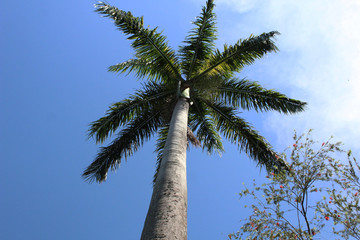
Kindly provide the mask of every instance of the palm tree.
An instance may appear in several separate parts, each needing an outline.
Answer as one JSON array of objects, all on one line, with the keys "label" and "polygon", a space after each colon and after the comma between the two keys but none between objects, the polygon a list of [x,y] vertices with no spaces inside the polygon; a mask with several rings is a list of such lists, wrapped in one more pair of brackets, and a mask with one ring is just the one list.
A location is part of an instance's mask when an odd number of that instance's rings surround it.
[{"label": "palm tree", "polygon": [[239,116],[238,107],[245,110],[266,111],[274,110],[286,114],[303,111],[306,103],[289,98],[278,92],[262,88],[258,83],[243,79],[236,78],[235,74],[269,52],[278,51],[272,39],[279,33],[275,31],[239,40],[235,45],[225,45],[223,50],[215,50],[216,31],[213,0],[208,0],[202,10],[201,15],[192,23],[196,26],[191,31],[177,53],[169,47],[165,37],[155,29],[144,28],[143,17],[134,17],[130,12],[126,12],[102,2],[95,5],[96,12],[112,19],[119,30],[128,35],[135,53],[135,57],[125,62],[108,67],[110,72],[134,72],[140,78],[147,78],[142,88],[128,98],[110,106],[105,116],[91,123],[88,136],[95,137],[97,143],[101,143],[118,130],[117,136],[110,145],[101,148],[95,159],[82,175],[86,180],[101,182],[106,180],[108,170],[118,168],[122,160],[130,156],[147,140],[153,136],[157,137],[157,168],[154,178],[153,194],[143,230],[141,239],[187,239],[187,194],[186,171],[186,150],[189,142],[211,153],[224,151],[221,136],[235,144],[251,158],[269,171],[277,171],[286,168],[286,163],[275,154],[270,145],[249,123]]}]

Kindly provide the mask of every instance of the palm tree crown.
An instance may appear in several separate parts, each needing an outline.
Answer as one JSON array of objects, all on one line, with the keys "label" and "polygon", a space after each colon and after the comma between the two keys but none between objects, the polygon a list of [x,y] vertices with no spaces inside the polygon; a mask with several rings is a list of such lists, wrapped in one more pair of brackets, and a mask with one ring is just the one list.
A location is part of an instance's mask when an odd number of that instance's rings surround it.
[{"label": "palm tree crown", "polygon": [[274,37],[279,33],[275,31],[239,40],[233,45],[225,45],[222,50],[215,49],[216,31],[215,23],[214,4],[212,0],[208,0],[203,8],[200,16],[193,22],[194,26],[177,53],[169,47],[165,37],[155,29],[144,28],[143,17],[134,17],[130,12],[126,12],[102,2],[95,5],[96,12],[113,20],[118,29],[127,35],[135,52],[134,58],[122,63],[109,67],[109,71],[122,73],[127,72],[134,72],[138,77],[147,79],[142,88],[129,97],[110,106],[105,116],[91,123],[88,136],[95,137],[97,143],[101,143],[120,128],[116,137],[110,145],[102,147],[92,164],[84,171],[83,176],[88,180],[101,182],[105,180],[109,169],[115,170],[120,164],[122,160],[130,156],[147,140],[153,136],[157,136],[157,164],[160,165],[173,109],[179,97],[187,98],[191,106],[189,110],[188,121],[188,141],[195,145],[201,145],[203,149],[211,153],[216,151],[220,152],[224,151],[221,136],[235,144],[251,158],[269,171],[277,171],[286,167],[286,163],[277,157],[270,145],[252,126],[241,117],[237,109],[261,111],[268,111],[273,110],[287,114],[303,111],[306,103],[292,99],[276,91],[264,89],[256,82],[236,78],[235,74],[266,54],[278,50],[273,41]]}]

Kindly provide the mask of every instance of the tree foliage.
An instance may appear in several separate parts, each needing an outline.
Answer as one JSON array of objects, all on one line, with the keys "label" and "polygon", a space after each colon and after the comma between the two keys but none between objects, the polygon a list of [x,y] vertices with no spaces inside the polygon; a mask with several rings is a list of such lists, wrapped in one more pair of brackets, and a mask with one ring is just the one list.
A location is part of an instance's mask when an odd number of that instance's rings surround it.
[{"label": "tree foliage", "polygon": [[[241,115],[238,109],[261,111],[276,111],[287,114],[291,114],[304,111],[306,103],[290,98],[279,92],[261,87],[259,83],[244,79],[235,78],[235,74],[267,54],[278,50],[274,42],[277,31],[273,31],[256,36],[252,35],[245,39],[239,39],[234,45],[226,45],[221,49],[215,49],[215,41],[217,37],[216,22],[216,16],[213,10],[215,5],[213,0],[207,0],[200,15],[193,21],[194,26],[177,52],[169,46],[166,37],[156,28],[145,27],[144,18],[133,16],[131,12],[127,12],[103,2],[96,4],[95,11],[105,17],[112,19],[117,29],[126,35],[135,53],[132,59],[109,67],[109,71],[123,73],[133,73],[138,77],[146,80],[142,88],[129,97],[110,106],[105,116],[91,123],[89,130],[89,136],[95,138],[97,143],[102,143],[113,134],[118,134],[115,139],[108,147],[102,147],[95,159],[83,173],[83,177],[88,180],[101,182],[105,180],[109,169],[117,169],[123,160],[132,155],[144,142],[152,137],[157,137],[157,165],[161,164],[167,131],[174,107],[179,97],[186,97],[191,104],[188,121],[188,141],[200,146],[210,153],[224,151],[221,135],[233,143],[237,144],[240,151],[244,151],[247,155],[269,171],[278,171],[287,167],[281,158],[276,158],[271,146]],[[189,94],[184,95],[187,90]]]},{"label": "tree foliage", "polygon": [[[243,224],[238,232],[229,235],[229,239],[323,239],[327,236],[325,230],[333,223],[333,234],[347,240],[351,236],[359,240],[360,214],[359,198],[360,186],[359,181],[360,167],[355,158],[350,158],[351,152],[347,153],[348,165],[342,162],[345,152],[341,148],[341,142],[332,143],[331,139],[320,144],[311,139],[311,130],[307,133],[300,136],[295,135],[293,145],[286,150],[280,157],[289,162],[290,172],[272,173],[265,177],[269,180],[260,186],[254,181],[252,189],[246,188],[240,192],[240,198],[253,197],[254,203],[250,206],[245,206],[252,211],[250,216],[243,220]],[[289,155],[285,154],[290,151]]]}]

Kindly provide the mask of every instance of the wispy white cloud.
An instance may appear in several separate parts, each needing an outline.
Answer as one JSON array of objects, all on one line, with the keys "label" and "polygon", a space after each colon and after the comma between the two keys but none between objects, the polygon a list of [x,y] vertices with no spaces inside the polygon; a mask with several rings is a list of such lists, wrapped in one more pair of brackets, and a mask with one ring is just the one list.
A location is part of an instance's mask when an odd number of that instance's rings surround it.
[{"label": "wispy white cloud", "polygon": [[[217,0],[217,5],[230,7],[226,10],[233,10],[239,12],[239,16],[246,14],[246,19],[236,26],[242,33],[258,33],[275,29],[282,33],[277,42],[280,52],[277,57],[271,56],[271,60],[261,63],[261,73],[266,74],[269,79],[267,83],[272,88],[286,90],[289,96],[309,102],[307,112],[292,116],[284,116],[274,113],[269,115],[264,124],[264,128],[270,128],[278,137],[279,141],[289,141],[295,129],[300,132],[313,127],[318,138],[323,139],[333,135],[337,140],[341,140],[350,148],[360,151],[360,145],[358,139],[360,135],[360,49],[360,32],[357,27],[360,22],[360,1],[356,0],[338,1],[319,0],[315,1],[310,0],[296,1],[281,0],[263,1],[249,1]],[[234,26],[229,27],[223,31],[229,36],[220,36],[231,40]]]},{"label": "wispy white cloud", "polygon": [[251,10],[257,7],[257,5],[262,1],[256,0],[219,0],[215,2],[218,4],[223,4],[231,6],[237,11],[240,12],[246,12]]}]

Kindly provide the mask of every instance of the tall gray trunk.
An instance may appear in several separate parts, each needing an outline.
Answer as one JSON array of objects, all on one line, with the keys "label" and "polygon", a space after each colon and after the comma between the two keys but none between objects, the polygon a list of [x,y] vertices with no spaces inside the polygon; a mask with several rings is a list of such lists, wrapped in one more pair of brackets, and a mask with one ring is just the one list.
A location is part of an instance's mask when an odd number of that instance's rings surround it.
[{"label": "tall gray trunk", "polygon": [[141,240],[187,240],[187,192],[186,169],[187,128],[189,104],[186,98],[180,97],[174,109],[171,120],[169,131],[164,150],[164,155],[154,187],[151,201],[141,237]]}]

